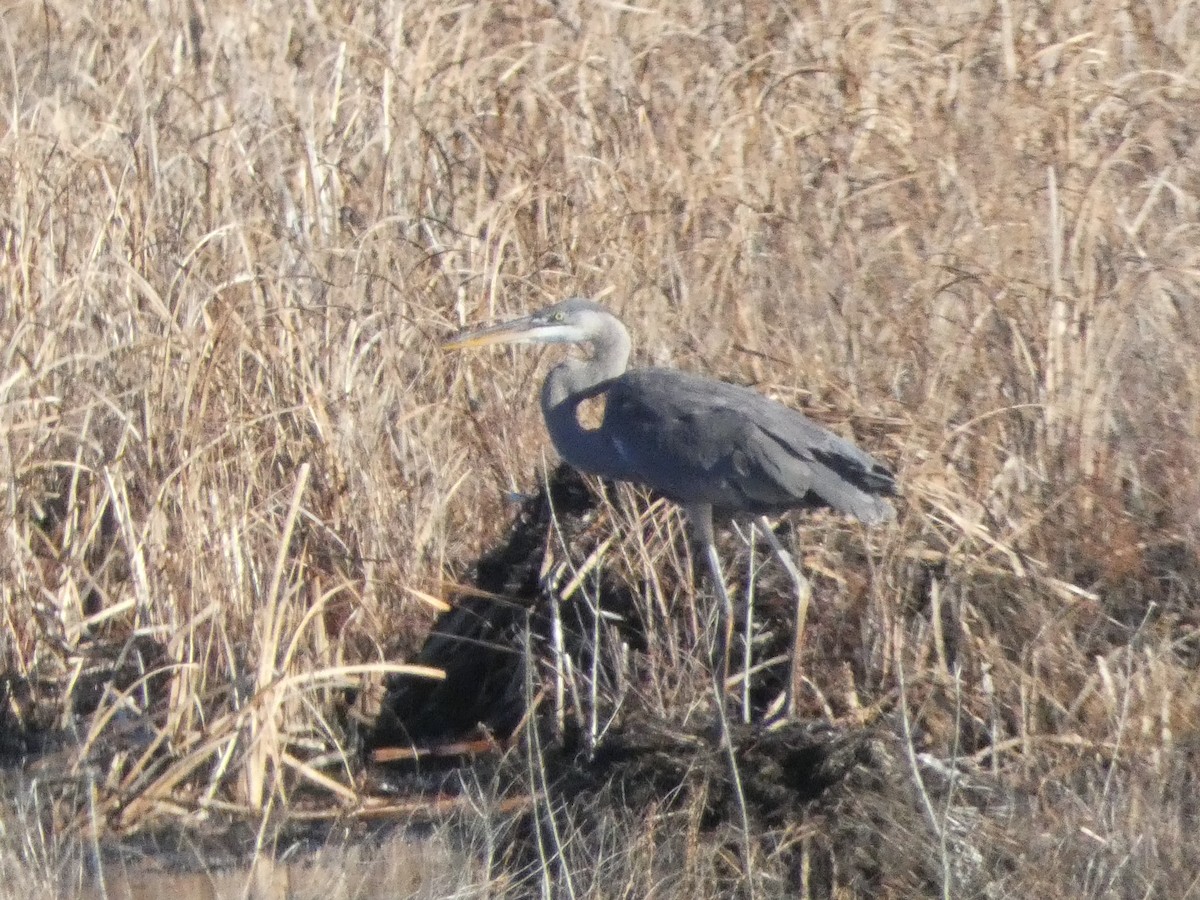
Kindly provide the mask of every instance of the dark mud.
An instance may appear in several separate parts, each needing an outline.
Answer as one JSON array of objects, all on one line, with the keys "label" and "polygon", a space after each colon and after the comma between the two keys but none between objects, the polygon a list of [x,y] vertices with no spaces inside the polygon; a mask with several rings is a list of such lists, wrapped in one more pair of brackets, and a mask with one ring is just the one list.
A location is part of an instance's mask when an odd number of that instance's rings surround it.
[{"label": "dark mud", "polygon": [[[576,559],[586,558],[596,542],[587,529],[598,503],[576,473],[561,467],[538,493],[524,499],[504,541],[480,560],[471,586],[435,624],[418,662],[446,670],[441,684],[404,678],[393,681],[375,730],[366,739],[369,767],[381,786],[402,796],[452,797],[482,784],[503,798],[527,797],[529,813],[506,831],[507,857],[518,876],[541,877],[550,818],[565,817],[577,834],[599,836],[615,821],[634,823],[655,816],[688,815],[720,845],[739,821],[738,801],[708,695],[678,714],[638,701],[650,692],[633,691],[621,706],[605,705],[599,719],[611,722],[597,741],[582,730],[587,714],[555,720],[541,687],[553,668],[550,609],[556,603],[563,612],[566,651],[577,671],[588,671],[593,623],[581,603],[560,603],[556,586],[542,576],[550,539],[570,548]],[[897,719],[886,718],[864,725],[833,724],[822,720],[735,725],[732,734],[747,810],[762,853],[793,877],[806,865],[816,885],[811,853],[802,867],[794,837],[821,824],[826,883],[833,885],[838,860],[853,860],[865,831],[875,842],[893,840],[904,847],[910,882],[917,891],[939,882],[928,828],[911,785]],[[647,644],[638,627],[636,593],[608,573],[599,574],[598,606],[623,628],[622,638],[639,653]],[[774,632],[789,633],[790,597],[763,604]],[[877,878],[864,861],[861,882],[868,886]],[[768,643],[762,653],[777,653],[780,645]]]}]

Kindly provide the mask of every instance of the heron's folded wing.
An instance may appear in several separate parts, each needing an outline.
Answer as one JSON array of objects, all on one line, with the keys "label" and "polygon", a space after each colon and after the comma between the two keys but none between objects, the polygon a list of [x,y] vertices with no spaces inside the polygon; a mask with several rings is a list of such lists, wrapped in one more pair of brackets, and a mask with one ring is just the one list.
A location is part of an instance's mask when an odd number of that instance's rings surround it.
[{"label": "heron's folded wing", "polygon": [[632,371],[612,385],[604,423],[627,466],[640,473],[640,480],[681,502],[708,502],[720,507],[758,512],[814,504],[827,505],[870,523],[884,521],[893,514],[892,506],[880,496],[895,493],[892,474],[861,449],[791,409],[750,389],[673,370],[648,369]]},{"label": "heron's folded wing", "polygon": [[604,426],[627,467],[638,474],[638,480],[680,502],[703,502],[730,509],[755,511],[800,505],[809,488],[804,460],[775,450],[772,440],[758,428],[745,406],[749,399],[762,399],[745,389],[705,379],[696,379],[671,370],[640,370],[638,375],[655,374],[659,377],[631,379],[610,389]]}]

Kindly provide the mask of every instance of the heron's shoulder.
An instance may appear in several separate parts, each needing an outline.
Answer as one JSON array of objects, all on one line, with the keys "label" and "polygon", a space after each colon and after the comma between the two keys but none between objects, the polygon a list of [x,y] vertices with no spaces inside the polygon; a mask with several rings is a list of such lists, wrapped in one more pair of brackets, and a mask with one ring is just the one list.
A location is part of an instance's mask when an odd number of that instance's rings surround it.
[{"label": "heron's shoulder", "polygon": [[752,389],[722,381],[711,377],[671,368],[648,367],[630,370],[613,381],[612,396],[636,400],[640,398],[652,399],[658,402],[675,401],[696,406],[723,406],[767,399]]},{"label": "heron's shoulder", "polygon": [[769,418],[771,402],[753,390],[702,376],[673,369],[648,368],[628,371],[613,382],[608,393],[605,421],[612,428],[630,429],[653,436],[654,441],[668,441],[677,445],[703,444],[705,448],[745,446],[752,442],[760,421]]},{"label": "heron's shoulder", "polygon": [[666,419],[692,423],[706,432],[715,431],[757,440],[759,436],[789,448],[792,453],[804,456],[823,455],[848,459],[867,468],[877,465],[871,457],[855,445],[798,411],[751,388],[675,369],[647,368],[631,370],[620,377],[609,395],[609,404],[628,418],[660,421]]}]

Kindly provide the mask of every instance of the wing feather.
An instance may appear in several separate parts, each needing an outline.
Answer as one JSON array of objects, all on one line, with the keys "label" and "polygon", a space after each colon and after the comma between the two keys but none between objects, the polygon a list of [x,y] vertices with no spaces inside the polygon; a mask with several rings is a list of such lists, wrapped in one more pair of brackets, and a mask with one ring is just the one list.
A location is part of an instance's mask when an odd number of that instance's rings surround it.
[{"label": "wing feather", "polygon": [[892,508],[882,497],[894,493],[894,480],[890,472],[865,452],[795,411],[746,388],[670,369],[639,369],[627,373],[609,384],[604,426],[625,463],[639,475],[639,480],[678,502],[705,502],[727,511],[776,512],[798,506],[827,505],[873,523],[891,516]]}]

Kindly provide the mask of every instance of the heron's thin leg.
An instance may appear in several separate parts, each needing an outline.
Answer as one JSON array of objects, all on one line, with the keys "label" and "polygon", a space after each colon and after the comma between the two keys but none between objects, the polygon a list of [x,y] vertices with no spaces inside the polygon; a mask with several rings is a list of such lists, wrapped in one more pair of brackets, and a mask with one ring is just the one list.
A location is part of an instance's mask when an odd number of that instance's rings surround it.
[{"label": "heron's thin leg", "polygon": [[741,692],[742,724],[749,724],[751,720],[751,672],[753,664],[753,631],[756,569],[755,560],[755,536],[757,529],[751,525],[749,529],[749,561],[745,601],[745,611],[743,631],[742,680]]},{"label": "heron's thin leg", "polygon": [[725,751],[729,765],[731,782],[741,824],[744,873],[748,884],[753,885],[753,847],[746,799],[741,779],[736,750],[733,743],[726,704],[729,647],[733,626],[732,604],[725,586],[722,570],[715,546],[711,506],[696,504],[685,507],[694,539],[704,553],[709,573],[720,602],[718,628],[712,665],[721,747]]},{"label": "heron's thin leg", "polygon": [[794,583],[797,598],[791,665],[785,700],[785,715],[790,718],[796,716],[796,704],[801,684],[801,663],[807,615],[812,595],[811,584],[802,573],[789,552],[784,548],[765,517],[761,516],[754,521]]},{"label": "heron's thin leg", "polygon": [[[706,504],[694,504],[685,508],[693,539],[698,549],[703,555],[708,572],[719,601],[717,630],[711,667],[719,704],[724,718],[725,700],[727,692],[729,647],[731,640],[733,618],[731,601],[725,586],[722,570],[715,546],[711,507]],[[728,738],[728,728],[723,725],[723,740]]]},{"label": "heron's thin leg", "polygon": [[715,546],[710,540],[703,547],[709,574],[719,601],[717,629],[712,665],[714,682],[718,695],[718,701],[724,711],[728,681],[729,655],[733,624],[733,607],[724,582],[722,570]]}]

